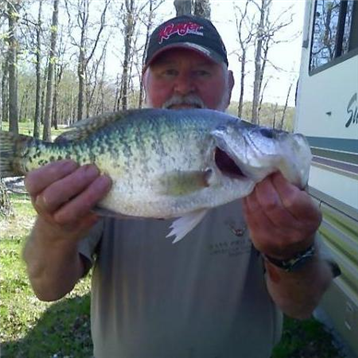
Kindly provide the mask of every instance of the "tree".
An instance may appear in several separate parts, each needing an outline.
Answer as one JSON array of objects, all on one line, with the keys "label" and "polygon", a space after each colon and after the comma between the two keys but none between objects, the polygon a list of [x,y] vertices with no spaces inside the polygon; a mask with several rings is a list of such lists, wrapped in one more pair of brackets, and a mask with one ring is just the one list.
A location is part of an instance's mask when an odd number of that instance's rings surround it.
[{"label": "tree", "polygon": [[[152,31],[153,24],[154,10],[154,6],[155,0],[149,0],[149,10],[146,23],[145,24],[146,28],[145,41],[143,54],[141,64],[141,68],[144,68],[145,62],[145,57],[148,47],[149,43],[150,35]],[[139,98],[138,107],[142,109],[144,98],[144,89],[143,85],[142,76],[141,75],[139,94]],[[138,73],[141,73],[141,69],[139,69]]]},{"label": "tree", "polygon": [[0,179],[0,215],[6,217],[12,216],[13,215],[13,211],[12,207],[7,191],[6,186],[2,179]]},{"label": "tree", "polygon": [[174,4],[176,11],[176,16],[188,15],[192,14],[192,0],[174,0]]},{"label": "tree", "polygon": [[130,61],[132,53],[131,52],[132,48],[133,36],[135,28],[134,0],[125,0],[125,7],[124,30],[124,52],[123,69],[121,83],[121,89],[120,94],[121,102],[121,106],[123,110],[127,109],[128,101],[128,89],[129,81]]},{"label": "tree", "polygon": [[203,17],[209,19],[211,18],[211,9],[210,0],[174,0],[174,4],[176,11],[176,16],[189,15],[193,14],[196,16]]},{"label": "tree", "polygon": [[194,14],[195,16],[199,16],[204,18],[209,19],[211,18],[211,9],[210,0],[195,0],[194,5]]},{"label": "tree", "polygon": [[[291,6],[282,12],[272,21],[271,10],[272,4],[272,0],[262,0],[259,5],[255,0],[251,0],[256,7],[260,15],[259,21],[256,25],[257,29],[255,39],[255,69],[253,89],[252,118],[253,123],[257,124],[259,120],[259,107],[260,97],[264,75],[267,63],[269,62],[268,57],[269,49],[271,49],[273,45],[282,42],[275,39],[275,35],[285,27],[292,23],[292,13],[288,20],[282,22],[282,17],[289,12],[293,8]],[[275,66],[271,62],[271,65]]]},{"label": "tree", "polygon": [[9,96],[9,130],[13,132],[18,133],[19,130],[18,125],[18,79],[17,60],[18,44],[16,34],[17,25],[19,17],[20,0],[13,0],[7,2],[7,12],[9,29],[8,40],[8,74]]},{"label": "tree", "polygon": [[[8,54],[4,53],[1,66],[2,71],[1,84],[1,100],[2,106],[1,117],[1,121],[6,121],[6,123],[9,119],[8,114],[9,114],[8,89],[9,91],[8,82]],[[2,127],[1,125],[0,128]]]},{"label": "tree", "polygon": [[[88,34],[89,25],[94,32],[95,25],[89,23],[89,18],[90,14],[89,10],[90,2],[89,0],[77,0],[77,22],[80,32],[80,42],[76,41],[72,35],[70,34],[73,44],[78,47],[79,52],[78,57],[77,76],[78,74],[78,97],[77,120],[81,120],[83,117],[83,111],[85,104],[87,109],[85,113],[89,113],[88,107],[90,103],[84,103],[87,84],[87,71],[88,65],[94,55],[106,23],[106,13],[111,0],[105,0],[102,12],[100,18],[99,26],[94,40],[91,40]],[[69,32],[72,32],[72,12],[73,4],[68,0],[66,0],[65,3],[70,25]]]},{"label": "tree", "polygon": [[283,129],[286,113],[288,105],[288,103],[291,91],[293,86],[293,82],[291,82],[288,89],[286,97],[285,103],[282,114],[280,125],[279,129]]},{"label": "tree", "polygon": [[[240,49],[236,53],[241,64],[240,77],[240,91],[238,107],[238,117],[242,117],[243,113],[243,109],[245,88],[245,80],[247,73],[246,65],[248,61],[247,58],[247,53],[249,48],[252,44],[252,42],[254,35],[254,29],[253,27],[254,23],[251,18],[248,22],[248,8],[251,0],[246,0],[246,2],[243,10],[238,6],[234,7],[235,20],[237,33],[237,37]],[[238,16],[238,12],[240,13]]]},{"label": "tree", "polygon": [[51,35],[49,56],[47,77],[46,92],[45,110],[44,119],[43,140],[47,141],[51,141],[51,130],[52,110],[52,106],[53,100],[52,96],[53,84],[53,78],[54,70],[56,59],[56,50],[58,22],[58,10],[59,0],[54,0],[53,5],[53,9],[51,31]]},{"label": "tree", "polygon": [[39,0],[38,21],[36,25],[36,87],[35,106],[34,127],[33,134],[35,138],[40,138],[41,112],[40,114],[41,104],[41,32],[42,4],[42,0]]}]

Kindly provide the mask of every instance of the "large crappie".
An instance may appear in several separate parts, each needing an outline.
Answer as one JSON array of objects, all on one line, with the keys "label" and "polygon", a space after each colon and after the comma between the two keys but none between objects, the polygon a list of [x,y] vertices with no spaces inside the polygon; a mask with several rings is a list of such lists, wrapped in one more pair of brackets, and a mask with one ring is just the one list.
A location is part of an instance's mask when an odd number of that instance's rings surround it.
[{"label": "large crappie", "polygon": [[81,164],[94,163],[102,173],[108,174],[114,183],[108,195],[98,204],[100,208],[117,215],[146,218],[180,218],[173,223],[171,232],[168,236],[174,235],[177,242],[201,221],[208,209],[224,204],[247,195],[253,190],[255,184],[271,173],[279,170],[292,183],[302,188],[307,184],[311,155],[310,149],[304,136],[253,125],[221,112],[203,109],[183,110],[146,109],[111,113],[82,121],[75,127],[61,135],[54,143],[45,142],[29,137],[1,131],[0,169],[2,177],[23,175],[32,170],[50,162],[66,158],[71,159]]}]

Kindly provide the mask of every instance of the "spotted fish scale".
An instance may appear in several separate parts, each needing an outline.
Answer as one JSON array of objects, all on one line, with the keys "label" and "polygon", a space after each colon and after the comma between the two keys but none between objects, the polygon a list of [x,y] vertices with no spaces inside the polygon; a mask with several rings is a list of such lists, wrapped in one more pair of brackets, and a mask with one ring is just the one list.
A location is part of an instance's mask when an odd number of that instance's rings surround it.
[{"label": "spotted fish scale", "polygon": [[171,233],[178,241],[197,225],[209,209],[229,202],[247,195],[254,189],[255,184],[273,172],[279,170],[293,184],[302,187],[307,184],[311,155],[308,144],[303,136],[256,126],[221,112],[210,110],[172,110],[148,109],[111,113],[80,121],[72,128],[58,137],[54,143],[45,142],[26,136],[0,131],[0,169],[2,177],[23,175],[32,170],[61,159],[71,159],[82,165],[91,163],[96,165],[101,173],[109,175],[112,180],[112,189],[98,205],[101,214],[148,218],[179,218],[173,224]]}]

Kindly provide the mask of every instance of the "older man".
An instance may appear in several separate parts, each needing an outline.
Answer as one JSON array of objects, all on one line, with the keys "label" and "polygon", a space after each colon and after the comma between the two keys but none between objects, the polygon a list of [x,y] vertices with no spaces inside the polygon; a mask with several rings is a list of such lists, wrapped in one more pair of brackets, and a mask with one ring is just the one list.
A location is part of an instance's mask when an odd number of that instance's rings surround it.
[{"label": "older man", "polygon": [[[323,259],[315,242],[316,231],[321,222],[321,214],[306,192],[293,186],[277,173],[263,180],[247,198],[212,210],[200,225],[178,244],[174,245],[165,237],[168,229],[167,221],[145,220],[124,220],[109,218],[98,220],[91,210],[108,191],[111,185],[110,180],[91,165],[80,167],[71,161],[60,161],[31,172],[26,179],[26,185],[39,216],[24,251],[31,283],[39,299],[56,300],[68,293],[93,264],[92,301],[91,314],[95,358],[170,358],[178,357],[267,358],[280,337],[282,319],[281,312],[301,319],[309,316],[332,279],[332,271],[327,260]],[[210,21],[195,17],[183,16],[169,20],[158,27],[151,36],[144,71],[144,83],[148,105],[155,108],[208,108],[224,111],[229,103],[234,82],[232,72],[228,70],[227,52],[220,36]]]}]

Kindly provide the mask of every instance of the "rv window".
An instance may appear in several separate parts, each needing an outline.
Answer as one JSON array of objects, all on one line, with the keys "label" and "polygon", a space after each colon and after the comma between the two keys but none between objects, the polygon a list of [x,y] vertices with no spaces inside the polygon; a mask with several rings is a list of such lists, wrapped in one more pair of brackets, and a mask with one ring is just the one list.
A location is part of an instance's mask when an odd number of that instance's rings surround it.
[{"label": "rv window", "polygon": [[344,33],[342,41],[342,54],[344,54],[348,52],[350,48],[350,35],[352,26],[353,6],[353,0],[347,2],[347,10],[345,16]]},{"label": "rv window", "polygon": [[315,7],[311,52],[310,67],[310,71],[323,66],[331,62],[345,54],[356,46],[353,46],[354,28],[354,17],[357,10],[353,8],[358,7],[354,0],[317,0]]},{"label": "rv window", "polygon": [[337,33],[337,29],[339,13],[339,0],[332,1],[318,0],[316,3],[316,7],[314,23],[314,28],[311,55],[311,69],[321,66],[331,61],[334,57],[335,41]]}]

